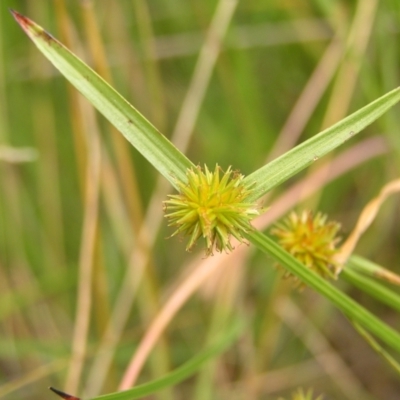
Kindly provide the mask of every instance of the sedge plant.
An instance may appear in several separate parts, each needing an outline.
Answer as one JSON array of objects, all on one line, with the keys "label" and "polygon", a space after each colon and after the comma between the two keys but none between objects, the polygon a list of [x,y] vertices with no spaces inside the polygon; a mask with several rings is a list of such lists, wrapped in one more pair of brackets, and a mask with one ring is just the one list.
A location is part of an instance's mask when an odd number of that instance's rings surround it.
[{"label": "sedge plant", "polygon": [[[251,219],[266,211],[259,202],[264,195],[333,150],[354,137],[397,103],[400,99],[400,88],[392,90],[250,174],[245,176],[231,167],[223,171],[220,167],[196,166],[164,136],[138,111],[102,78],[73,53],[36,23],[15,11],[11,11],[14,18],[39,49],[71,84],[86,97],[93,106],[118,129],[121,133],[177,191],[164,201],[165,214],[169,224],[175,228],[173,235],[187,236],[187,250],[191,250],[198,241],[202,242],[207,256],[217,252],[234,252],[236,243],[247,242],[274,259],[303,285],[311,288],[330,301],[367,335],[373,335],[393,351],[400,352],[400,334],[334,286],[326,277],[335,278],[336,272],[344,266],[335,264],[329,257],[335,255],[337,224],[325,224],[325,217],[320,214],[313,216],[306,214],[300,217],[291,216],[286,224],[295,228],[304,220],[305,225],[325,232],[324,253],[296,254],[296,243],[285,246],[291,239],[279,225],[274,232],[283,240],[279,244],[252,226]],[[240,330],[236,327],[233,333],[184,367],[173,372],[163,380],[142,388],[138,387],[134,389],[99,397],[104,400],[110,400],[138,398],[183,379],[198,368],[204,360],[221,351],[236,338]],[[387,299],[389,292],[380,292],[380,296]]]}]

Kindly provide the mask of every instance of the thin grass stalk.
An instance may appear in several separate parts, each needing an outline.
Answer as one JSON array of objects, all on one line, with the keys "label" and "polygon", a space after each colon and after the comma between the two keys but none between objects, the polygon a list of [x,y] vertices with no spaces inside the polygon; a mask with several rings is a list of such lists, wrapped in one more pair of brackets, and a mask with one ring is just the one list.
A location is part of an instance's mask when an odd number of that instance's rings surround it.
[{"label": "thin grass stalk", "polygon": [[87,132],[90,133],[87,146],[89,153],[85,188],[84,219],[83,223],[79,261],[79,273],[76,312],[72,345],[72,354],[66,383],[66,387],[73,392],[77,392],[86,355],[92,302],[93,267],[98,225],[98,216],[101,161],[100,141],[93,109],[86,103],[81,103],[86,105],[86,110],[82,109],[86,114],[88,118]]},{"label": "thin grass stalk", "polygon": [[[2,245],[2,262],[11,265],[13,260],[17,257],[24,258],[23,253],[19,247],[23,243],[19,241],[23,238],[22,234],[19,230],[19,224],[15,224],[15,229],[10,230],[6,228],[13,225],[16,221],[20,221],[19,218],[15,219],[18,212],[15,206],[14,200],[18,200],[18,190],[15,184],[12,174],[13,166],[1,161],[0,162],[0,188],[2,195],[0,198],[0,242]],[[4,42],[5,38],[2,34],[2,30],[0,28],[0,101],[1,105],[0,110],[0,145],[9,145],[9,139],[10,125],[8,117],[8,112],[9,104],[8,95],[6,89],[6,82],[5,60],[3,52]],[[0,23],[2,15],[0,12]]]},{"label": "thin grass stalk", "polygon": [[117,345],[129,316],[133,302],[135,298],[144,273],[144,268],[150,260],[150,251],[155,239],[154,233],[142,228],[136,242],[135,251],[131,253],[127,269],[119,292],[112,311],[111,318],[108,323],[107,328],[101,340],[100,345],[89,373],[88,381],[86,390],[88,394],[95,393],[101,390],[106,375],[111,363]]},{"label": "thin grass stalk", "polygon": [[343,45],[340,39],[334,37],[328,46],[318,63],[293,107],[280,132],[277,139],[267,157],[265,163],[279,156],[288,150],[295,146],[300,136],[331,81],[343,54]]},{"label": "thin grass stalk", "polygon": [[[277,302],[290,295],[292,287],[281,280],[277,273],[274,273],[273,277],[274,281],[266,300],[262,299],[260,302],[264,300],[265,306],[260,308],[264,311],[262,322],[260,322],[260,327],[254,340],[254,347],[256,354],[255,366],[256,374],[273,369],[273,362],[276,349],[279,348],[281,338],[282,322],[276,317],[276,313],[274,309]],[[254,384],[255,386],[254,391],[260,396],[260,385]]]},{"label": "thin grass stalk", "polygon": [[[199,372],[196,378],[196,382],[193,389],[192,400],[205,400],[214,399],[219,393],[218,387],[223,386],[217,381],[221,380],[217,374],[217,370],[220,359],[214,358],[206,363]],[[227,327],[225,324],[227,316],[230,314],[231,310],[223,309],[217,300],[213,305],[213,310],[211,310],[211,320],[208,329],[206,342],[205,346],[210,345],[218,333],[225,331]]]},{"label": "thin grass stalk", "polygon": [[[135,168],[131,158],[130,145],[127,141],[111,123],[106,123],[107,130],[109,130],[118,170],[118,175],[125,198],[130,218],[131,224],[138,230],[143,219],[143,210],[142,208]],[[108,83],[113,84],[113,80],[108,63],[100,31],[95,14],[93,1],[86,0],[81,3],[81,8],[84,21],[85,32],[90,53],[93,59],[95,69]]]},{"label": "thin grass stalk", "polygon": [[49,94],[46,90],[46,96],[43,98],[41,92],[37,94],[32,110],[33,128],[38,149],[40,153],[40,162],[37,163],[38,173],[38,200],[46,238],[46,242],[50,244],[46,248],[45,257],[47,268],[58,268],[62,269],[66,267],[66,257],[64,245],[65,241],[64,234],[64,222],[62,212],[61,194],[58,156],[58,152],[55,135],[57,131],[54,119],[54,109],[50,100]]},{"label": "thin grass stalk", "polygon": [[378,3],[378,0],[358,0],[357,7],[348,36],[347,51],[346,57],[341,65],[334,83],[331,97],[322,125],[323,128],[327,127],[341,119],[347,114],[355,89],[364,56],[371,33]]},{"label": "thin grass stalk", "polygon": [[[300,338],[308,350],[313,356],[315,360],[341,391],[341,395],[350,400],[357,399],[373,400],[373,398],[364,388],[362,383],[345,361],[329,343],[325,337],[312,322],[310,319],[294,302],[287,298],[279,302],[276,306],[276,311],[285,324]],[[336,375],[339,369],[343,372],[340,377]]]},{"label": "thin grass stalk", "polygon": [[[66,87],[68,97],[70,118],[69,119],[72,129],[77,167],[77,175],[82,203],[84,200],[85,176],[87,158],[85,136],[85,129],[84,116],[81,114],[79,106],[79,94],[71,85],[67,84]],[[76,47],[73,42],[73,36],[71,24],[64,0],[53,0],[55,8],[55,17],[60,33],[60,37],[62,41],[68,48],[73,49]]]},{"label": "thin grass stalk", "polygon": [[[397,68],[399,56],[399,50],[396,41],[388,39],[387,24],[387,18],[391,16],[391,11],[381,7],[379,10],[381,14],[379,19],[377,17],[377,26],[378,46],[377,50],[378,54],[379,70],[378,69],[379,80],[382,84],[383,90],[390,85],[395,86],[399,84],[398,79],[398,72]],[[384,128],[391,145],[397,156],[387,160],[390,169],[394,163],[399,171],[400,169],[400,138],[397,132],[399,124],[399,118],[397,113],[389,113],[385,116],[384,123]],[[374,82],[373,96],[377,92],[376,83]]]},{"label": "thin grass stalk", "polygon": [[[160,302],[158,290],[155,286],[155,279],[152,279],[154,274],[150,268],[146,268],[145,274],[146,274],[139,289],[138,302],[139,309],[144,326],[147,327],[150,322],[152,317],[157,313],[158,307]],[[152,375],[154,379],[164,376],[171,370],[170,349],[170,345],[165,336],[163,336],[157,344],[154,352],[150,360],[149,364]],[[168,387],[155,394],[155,397],[160,400],[172,400],[176,398],[173,387]]]},{"label": "thin grass stalk", "polygon": [[117,238],[116,241],[120,251],[126,259],[128,259],[137,234],[134,230],[134,226],[130,222],[130,218],[128,209],[118,177],[117,169],[111,164],[110,155],[103,147],[102,158],[102,176],[101,181],[102,199],[104,202],[105,213],[109,221],[113,235]]},{"label": "thin grass stalk", "polygon": [[[100,228],[96,230],[95,245],[93,257],[93,277],[92,281],[93,303],[96,307],[93,307],[94,323],[97,333],[97,337],[101,337],[105,330],[111,312],[110,309],[111,300],[109,282],[108,275],[107,277],[103,248],[103,230]],[[100,179],[100,186],[101,184],[101,177]]]},{"label": "thin grass stalk", "polygon": [[156,57],[155,40],[149,8],[146,1],[142,0],[136,0],[132,2],[135,11],[141,48],[143,57],[143,69],[148,89],[150,105],[150,110],[152,114],[151,120],[161,131],[165,130],[167,120],[165,102],[163,90],[163,85],[161,77],[159,62]]},{"label": "thin grass stalk", "polygon": [[[235,266],[231,265],[231,273],[227,279],[215,289],[208,290],[204,284],[203,289],[203,295],[212,308],[208,328],[206,335],[206,342],[205,347],[209,346],[213,343],[220,333],[228,330],[232,323],[232,317],[237,316],[242,312],[238,309],[240,288],[243,286],[243,272],[240,264]],[[215,389],[224,386],[222,374],[218,374],[218,368],[220,363],[220,359],[212,359],[202,368],[197,377],[192,397],[193,400],[202,400],[213,399],[217,396],[220,396],[219,390]],[[253,398],[250,393],[248,392],[249,397]],[[213,282],[208,283],[213,284]]]},{"label": "thin grass stalk", "polygon": [[[2,106],[0,108],[0,144],[8,144],[9,128],[9,123],[8,114],[9,116],[8,108],[9,108],[7,96],[6,85],[6,73],[5,68],[6,64],[5,60],[3,46],[4,48],[4,41],[3,32],[0,28],[0,102]],[[0,26],[3,26],[2,18],[2,14],[0,12]]]},{"label": "thin grass stalk", "polygon": [[[246,137],[246,154],[252,154],[252,146],[260,134],[264,137],[268,137],[272,130],[269,119],[263,115],[260,97],[263,95],[259,91],[257,79],[253,71],[255,67],[250,56],[245,52],[232,52],[226,51],[221,53],[216,66],[216,72],[221,89],[224,95],[223,103],[225,108],[232,111],[233,121],[229,121],[229,125],[225,128],[222,124],[223,119],[210,122],[216,127],[213,129],[219,129],[229,131],[231,124],[235,125],[234,131],[230,135],[236,131],[240,132],[240,137]],[[204,128],[200,127],[200,131],[206,131],[207,127]]]},{"label": "thin grass stalk", "polygon": [[6,245],[4,257],[5,262],[11,267],[15,265],[29,265],[24,242],[24,226],[21,201],[22,199],[20,181],[14,165],[4,163],[0,163],[0,181],[2,193],[0,206],[3,202],[2,223],[6,231],[4,232]]},{"label": "thin grass stalk", "polygon": [[[23,372],[22,362],[20,354],[18,347],[19,342],[18,337],[18,333],[20,330],[20,321],[23,314],[20,309],[21,308],[17,307],[9,317],[7,321],[5,318],[2,322],[2,335],[7,338],[9,354],[13,357],[14,361],[14,368],[18,373],[22,374]],[[17,274],[16,268],[7,273],[3,268],[3,272],[0,276],[1,280],[2,278],[1,285],[2,293],[13,295],[14,287],[16,286],[14,282],[15,279],[13,275]],[[28,329],[25,329],[25,333],[29,331]],[[3,312],[3,315],[7,314]]]}]

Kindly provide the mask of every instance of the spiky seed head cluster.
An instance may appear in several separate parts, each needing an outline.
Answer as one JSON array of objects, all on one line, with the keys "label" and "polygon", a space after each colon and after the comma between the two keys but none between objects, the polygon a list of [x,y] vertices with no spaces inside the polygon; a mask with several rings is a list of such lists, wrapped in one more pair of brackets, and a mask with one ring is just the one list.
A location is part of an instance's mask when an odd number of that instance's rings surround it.
[{"label": "spiky seed head cluster", "polygon": [[340,224],[333,221],[327,221],[327,216],[319,212],[314,217],[311,211],[305,210],[300,214],[293,212],[281,223],[278,223],[271,231],[278,239],[279,244],[303,264],[320,275],[325,278],[336,278],[337,265],[334,260],[334,257],[338,251],[336,245],[340,239],[337,235],[340,229]]},{"label": "spiky seed head cluster", "polygon": [[221,252],[224,251],[228,252],[234,250],[231,241],[232,236],[241,242],[245,241],[242,235],[252,229],[250,221],[260,213],[253,202],[248,201],[248,197],[252,192],[252,188],[243,183],[244,176],[229,167],[224,173],[217,164],[212,173],[205,165],[204,169],[199,166],[187,170],[187,182],[177,182],[179,194],[170,195],[168,200],[163,203],[166,213],[165,217],[169,219],[169,225],[177,228],[172,236],[179,234],[188,235],[189,239],[186,249],[191,250],[198,239],[202,237],[205,241],[207,255],[212,255],[214,250]]}]

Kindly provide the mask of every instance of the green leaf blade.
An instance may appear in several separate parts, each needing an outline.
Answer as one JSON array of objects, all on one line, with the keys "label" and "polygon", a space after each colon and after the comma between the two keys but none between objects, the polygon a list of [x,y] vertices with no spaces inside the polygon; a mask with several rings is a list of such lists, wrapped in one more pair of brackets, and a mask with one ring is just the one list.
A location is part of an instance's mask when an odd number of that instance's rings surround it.
[{"label": "green leaf blade", "polygon": [[[345,267],[341,273],[341,277],[350,283],[371,296],[385,304],[389,307],[399,312],[400,312],[400,295],[388,287],[384,285],[376,278],[366,275],[361,272],[371,265],[375,265],[373,263],[359,256],[352,255],[347,262]],[[377,266],[377,268],[382,269],[381,267]]]},{"label": "green leaf blade", "polygon": [[400,334],[392,328],[383,322],[363,307],[335,287],[330,283],[304,266],[295,258],[267,236],[258,231],[254,230],[247,234],[247,239],[261,250],[275,259],[292,274],[296,276],[303,282],[329,300],[349,318],[355,321],[379,338],[392,348],[400,352]]},{"label": "green leaf blade", "polygon": [[48,33],[44,29],[28,18],[23,16],[15,11],[11,11],[15,19],[38,48],[71,84],[82,93],[97,110],[106,117],[149,162],[176,187],[176,179],[186,182],[186,169],[193,167],[191,161],[182,153],[164,136],[137,110],[94,71],[90,67],[77,57],[61,43]]},{"label": "green leaf blade", "polygon": [[378,118],[397,103],[400,99],[400,88],[396,88],[325,130],[302,143],[276,159],[257,170],[245,178],[245,182],[249,184],[254,184],[254,189],[250,200],[256,200],[275,187],[282,183],[326,154],[350,139]]}]

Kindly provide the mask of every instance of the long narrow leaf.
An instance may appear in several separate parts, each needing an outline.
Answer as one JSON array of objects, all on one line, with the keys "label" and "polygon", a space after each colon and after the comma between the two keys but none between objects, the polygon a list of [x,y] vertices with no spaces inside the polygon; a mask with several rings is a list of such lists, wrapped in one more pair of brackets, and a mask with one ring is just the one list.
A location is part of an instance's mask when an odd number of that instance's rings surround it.
[{"label": "long narrow leaf", "polygon": [[390,346],[400,352],[400,334],[380,320],[368,311],[324,279],[301,264],[301,263],[272,240],[262,233],[255,230],[247,234],[248,239],[261,250],[270,255],[291,273],[296,276],[303,282],[328,299],[347,316],[358,323],[363,327]]},{"label": "long narrow leaf", "polygon": [[400,88],[396,88],[359,110],[325,130],[316,135],[244,178],[246,183],[255,183],[252,196],[252,200],[256,200],[270,190],[288,179],[317,160],[345,142],[350,139],[374,121],[394,105],[400,100]]},{"label": "long narrow leaf", "polygon": [[194,165],[186,157],[141,114],[93,70],[41,27],[28,18],[23,16],[15,11],[11,11],[16,20],[25,32],[32,40],[39,49],[66,78],[89,100],[93,106],[105,116],[150,163],[176,187],[176,179],[186,182],[186,170]]}]

